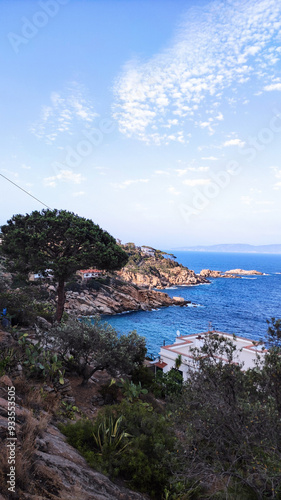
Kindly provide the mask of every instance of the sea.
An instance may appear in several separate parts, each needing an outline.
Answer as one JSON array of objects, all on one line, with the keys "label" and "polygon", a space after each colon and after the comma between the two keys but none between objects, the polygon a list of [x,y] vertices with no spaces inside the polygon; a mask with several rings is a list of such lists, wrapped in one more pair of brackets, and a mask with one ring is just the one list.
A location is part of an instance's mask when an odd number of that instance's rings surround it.
[{"label": "sea", "polygon": [[142,311],[119,314],[114,316],[103,316],[103,320],[109,323],[120,333],[127,333],[135,329],[140,336],[145,336],[149,356],[158,357],[161,345],[174,343],[176,336],[202,332],[212,329],[256,340],[261,340],[265,338],[268,326],[266,321],[273,317],[281,319],[281,254],[220,253],[180,251],[176,252],[171,251],[176,257],[177,261],[197,273],[204,269],[218,270],[223,272],[233,269],[257,270],[265,274],[256,276],[247,276],[237,279],[209,278],[210,283],[193,286],[184,286],[168,288],[163,291],[171,296],[179,296],[193,303],[186,307],[173,306],[150,311]]}]

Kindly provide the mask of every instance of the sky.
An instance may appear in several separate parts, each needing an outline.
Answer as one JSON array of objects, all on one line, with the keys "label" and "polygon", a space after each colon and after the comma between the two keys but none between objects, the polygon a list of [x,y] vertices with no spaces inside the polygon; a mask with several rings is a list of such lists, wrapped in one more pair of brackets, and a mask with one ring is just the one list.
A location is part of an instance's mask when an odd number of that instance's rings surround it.
[{"label": "sky", "polygon": [[225,243],[248,243],[254,245],[280,243],[281,219],[281,2],[277,0],[71,0],[0,0],[1,71],[0,92],[1,123],[0,196],[0,226],[15,214],[24,214],[47,207],[67,210],[92,220],[121,241],[167,249],[185,246]]}]

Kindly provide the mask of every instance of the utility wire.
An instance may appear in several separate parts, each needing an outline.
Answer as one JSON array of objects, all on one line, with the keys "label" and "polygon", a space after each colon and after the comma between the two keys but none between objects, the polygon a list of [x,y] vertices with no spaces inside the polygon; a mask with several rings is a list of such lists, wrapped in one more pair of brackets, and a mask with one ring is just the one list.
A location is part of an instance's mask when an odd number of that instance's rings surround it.
[{"label": "utility wire", "polygon": [[31,194],[24,189],[8,178],[4,176],[4,175],[0,173],[0,177],[1,176],[14,185],[31,197],[37,201],[44,206],[51,210],[51,208],[47,205]]}]

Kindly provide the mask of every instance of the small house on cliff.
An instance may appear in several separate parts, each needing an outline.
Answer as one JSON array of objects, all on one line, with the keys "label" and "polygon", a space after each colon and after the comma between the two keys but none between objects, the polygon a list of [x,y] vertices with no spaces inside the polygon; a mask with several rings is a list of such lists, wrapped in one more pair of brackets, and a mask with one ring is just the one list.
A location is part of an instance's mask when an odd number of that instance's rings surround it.
[{"label": "small house on cliff", "polygon": [[[182,373],[184,380],[187,380],[191,370],[196,369],[195,357],[193,353],[194,348],[200,349],[203,345],[207,335],[216,334],[229,340],[236,346],[236,356],[233,362],[242,363],[243,365],[243,370],[254,368],[258,355],[262,360],[266,352],[264,345],[249,339],[235,336],[226,333],[215,331],[210,331],[199,334],[194,334],[181,336],[177,337],[174,344],[161,346],[159,360],[151,363],[151,365],[155,367],[155,371],[160,370],[166,373],[175,367],[177,358],[181,356],[181,363],[180,370]],[[228,362],[227,358],[216,356],[217,360],[227,364]]]},{"label": "small house on cliff", "polygon": [[76,273],[76,275],[80,277],[82,280],[83,281],[93,278],[97,278],[101,276],[102,276],[103,272],[102,270],[94,269],[88,269],[84,270],[78,270]]},{"label": "small house on cliff", "polygon": [[52,269],[46,269],[44,273],[45,274],[39,273],[29,273],[28,277],[29,281],[33,282],[38,280],[41,279],[45,280],[46,279],[52,279],[53,277],[53,273]]},{"label": "small house on cliff", "polygon": [[155,249],[151,248],[152,247],[142,246],[141,248],[141,252],[148,256],[154,257],[155,253]]}]

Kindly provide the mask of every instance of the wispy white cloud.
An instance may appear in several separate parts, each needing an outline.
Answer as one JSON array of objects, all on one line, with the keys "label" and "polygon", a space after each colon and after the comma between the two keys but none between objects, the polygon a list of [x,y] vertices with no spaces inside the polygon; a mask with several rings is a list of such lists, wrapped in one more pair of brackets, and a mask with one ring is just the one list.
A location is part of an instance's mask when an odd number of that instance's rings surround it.
[{"label": "wispy white cloud", "polygon": [[4,172],[10,176],[15,178],[19,178],[19,173],[14,171],[8,170],[10,169],[2,168],[1,171]]},{"label": "wispy white cloud", "polygon": [[183,180],[183,184],[193,187],[198,186],[206,185],[210,183],[211,181],[211,179],[205,178],[199,178],[197,179],[187,179]]},{"label": "wispy white cloud", "polygon": [[253,202],[253,198],[250,196],[241,196],[241,199],[240,197],[242,204],[250,206],[252,203]]},{"label": "wispy white cloud", "polygon": [[206,172],[210,169],[209,168],[208,166],[204,167],[188,167],[184,169],[175,169],[175,171],[180,177],[189,173],[190,172]]},{"label": "wispy white cloud", "polygon": [[281,187],[281,169],[277,167],[274,166],[270,168],[273,171],[274,175],[277,180],[273,186],[273,187],[275,190],[279,190]]},{"label": "wispy white cloud", "polygon": [[84,196],[85,194],[85,192],[84,191],[80,191],[78,192],[73,192],[72,195],[73,197],[77,197]]},{"label": "wispy white cloud", "polygon": [[69,182],[75,184],[79,184],[85,179],[82,175],[81,173],[74,173],[73,171],[69,170],[61,170],[60,173],[55,176],[51,176],[46,178],[44,178],[44,182],[45,186],[50,187],[56,187],[58,181],[65,182]]},{"label": "wispy white cloud", "polygon": [[148,183],[149,181],[149,179],[128,179],[130,180],[126,180],[120,183],[112,183],[113,187],[120,189],[124,189],[132,185],[142,183]]},{"label": "wispy white cloud", "polygon": [[264,87],[264,90],[267,91],[281,91],[281,83],[273,83],[271,84],[270,84]]},{"label": "wispy white cloud", "polygon": [[171,173],[166,170],[157,170],[153,172],[155,173],[153,174],[160,175],[169,176],[170,174]]},{"label": "wispy white cloud", "polygon": [[224,142],[222,146],[225,147],[236,146],[243,147],[245,144],[245,142],[238,138],[234,138],[236,139],[231,139]]},{"label": "wispy white cloud", "polygon": [[76,82],[73,82],[66,88],[59,92],[52,92],[50,96],[50,104],[42,106],[39,120],[32,125],[30,129],[33,134],[39,139],[43,139],[49,144],[54,143],[59,135],[64,133],[68,134],[72,134],[75,126],[79,124],[85,127],[89,126],[98,115],[95,111],[91,99],[87,97],[87,93],[83,86]]},{"label": "wispy white cloud", "polygon": [[98,166],[92,168],[95,170],[98,170],[96,171],[100,174],[98,175],[104,176],[108,173],[106,172],[110,169],[108,167]]},{"label": "wispy white cloud", "polygon": [[[188,11],[186,17],[169,48],[151,58],[148,62],[134,61],[128,62],[115,84],[114,90],[115,94],[114,115],[118,121],[120,131],[130,137],[134,136],[147,143],[166,144],[172,141],[187,142],[189,133],[196,127],[205,129],[212,135],[224,118],[220,107],[225,99],[234,109],[240,99],[236,89],[242,88],[249,82],[254,82],[260,92],[271,89],[276,64],[280,59],[280,29],[281,3],[273,0],[219,0]],[[245,93],[241,92],[241,102],[245,102]],[[279,83],[275,83],[275,90],[279,89]],[[169,135],[166,131],[167,127],[172,131]]]},{"label": "wispy white cloud", "polygon": [[168,186],[168,192],[173,195],[177,196],[181,194],[179,190],[178,192],[177,190],[174,186],[170,186],[169,188]]},{"label": "wispy white cloud", "polygon": [[200,159],[205,160],[214,161],[218,160],[218,158],[213,156],[208,156],[210,157],[203,157]]}]

